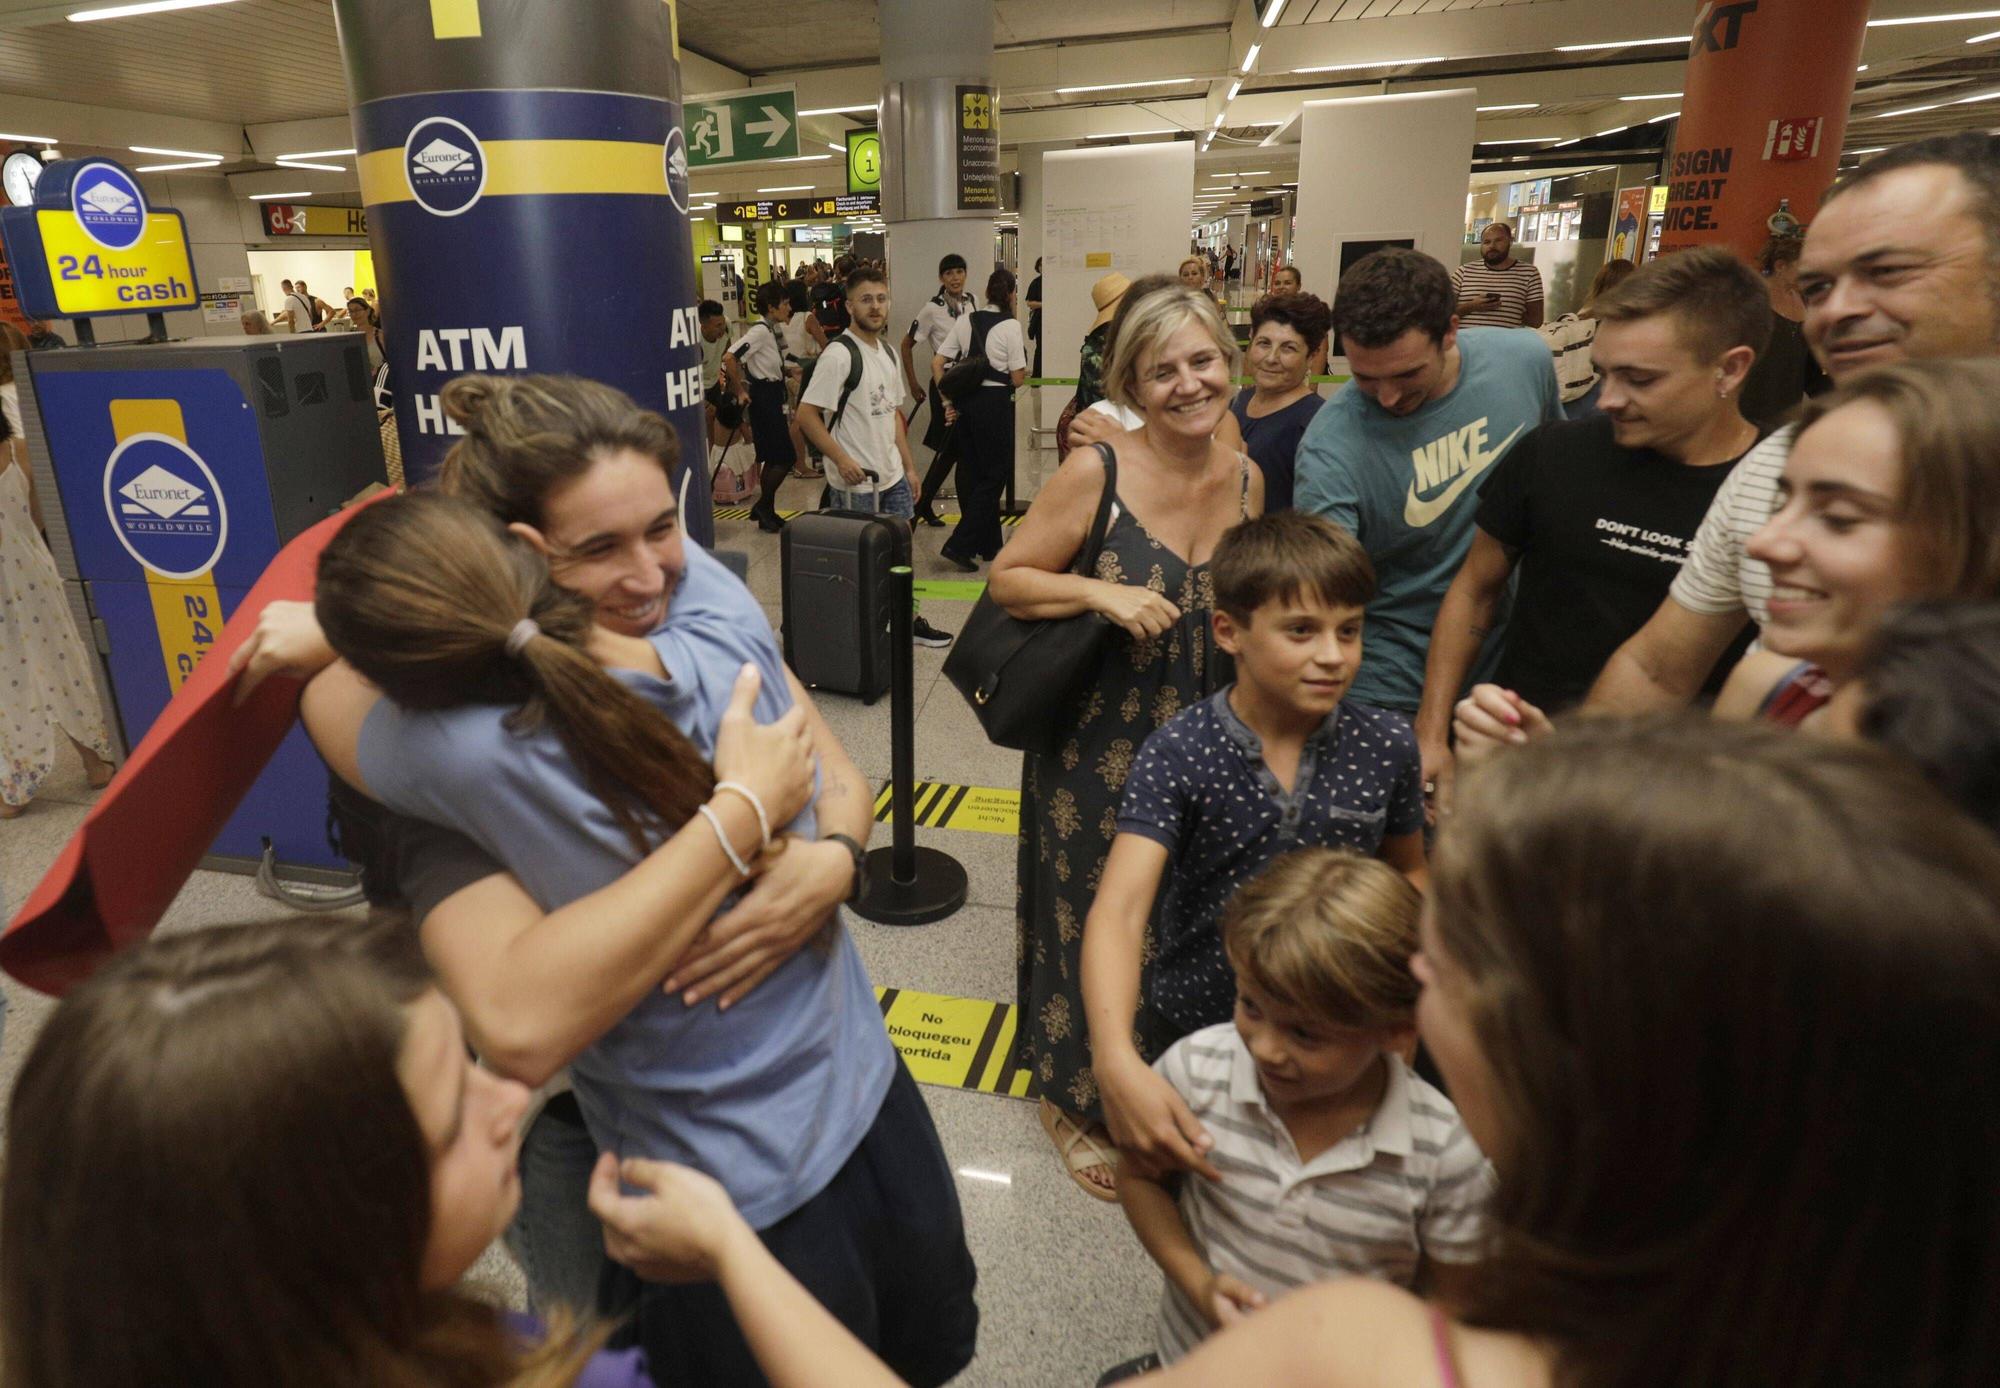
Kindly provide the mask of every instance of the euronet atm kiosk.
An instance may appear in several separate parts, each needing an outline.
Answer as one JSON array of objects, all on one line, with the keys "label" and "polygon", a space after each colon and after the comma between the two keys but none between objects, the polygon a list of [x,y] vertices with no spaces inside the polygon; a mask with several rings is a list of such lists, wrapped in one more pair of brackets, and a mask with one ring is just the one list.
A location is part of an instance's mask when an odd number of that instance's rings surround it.
[{"label": "euronet atm kiosk", "polygon": [[[77,623],[95,649],[107,712],[129,751],[211,647],[224,622],[283,545],[372,483],[387,480],[363,339],[358,335],[304,334],[128,344],[23,353],[15,357],[25,434],[51,544]],[[22,306],[31,317],[74,319],[80,342],[93,340],[92,319],[113,314],[150,313],[154,339],[165,339],[164,310],[196,308],[200,302],[182,221],[174,209],[149,208],[136,178],[112,160],[54,162],[41,174],[33,206],[0,211],[0,228]],[[327,771],[300,729],[294,729],[213,845],[206,866],[254,871],[267,857],[281,875],[320,881],[348,866],[328,843]]]}]

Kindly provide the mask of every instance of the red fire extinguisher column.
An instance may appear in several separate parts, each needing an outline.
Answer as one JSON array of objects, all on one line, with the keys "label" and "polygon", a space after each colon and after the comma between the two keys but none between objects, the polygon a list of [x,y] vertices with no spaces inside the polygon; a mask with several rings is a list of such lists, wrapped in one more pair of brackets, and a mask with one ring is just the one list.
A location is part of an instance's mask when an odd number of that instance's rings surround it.
[{"label": "red fire extinguisher column", "polygon": [[1836,172],[1866,29],[1870,0],[1708,0],[1698,6],[1684,87],[1682,113],[1667,170],[1669,192],[1660,241],[1662,253],[1704,245],[1725,244],[1747,257],[1755,256],[1769,234],[1769,219],[1785,205],[1800,224],[1808,223]]}]

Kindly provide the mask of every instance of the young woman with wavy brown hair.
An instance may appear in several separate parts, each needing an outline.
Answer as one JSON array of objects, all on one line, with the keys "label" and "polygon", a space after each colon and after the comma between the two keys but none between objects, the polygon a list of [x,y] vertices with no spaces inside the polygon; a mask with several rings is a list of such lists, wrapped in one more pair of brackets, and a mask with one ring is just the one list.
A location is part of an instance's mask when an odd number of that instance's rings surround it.
[{"label": "young woman with wavy brown hair", "polygon": [[604,1336],[562,1321],[547,1335],[454,1289],[520,1199],[512,1162],[527,1090],[469,1063],[456,1013],[434,986],[408,932],[324,918],[215,928],[152,940],[113,961],[62,1001],[36,1040],[11,1095],[0,1245],[0,1344],[10,1381],[46,1388],[133,1388],[170,1382],[221,1388],[306,1388],[365,1383],[417,1388],[637,1388],[650,1383],[636,1354],[598,1354]]}]

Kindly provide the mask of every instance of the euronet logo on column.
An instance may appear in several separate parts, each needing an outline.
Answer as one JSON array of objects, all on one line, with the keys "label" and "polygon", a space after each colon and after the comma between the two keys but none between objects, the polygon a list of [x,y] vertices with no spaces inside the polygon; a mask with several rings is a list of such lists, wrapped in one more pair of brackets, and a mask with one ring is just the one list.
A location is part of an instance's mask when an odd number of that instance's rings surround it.
[{"label": "euronet logo on column", "polygon": [[438,216],[456,216],[470,209],[484,192],[488,163],[481,142],[465,124],[446,117],[431,117],[413,126],[404,146],[404,172],[413,198],[426,210]]}]

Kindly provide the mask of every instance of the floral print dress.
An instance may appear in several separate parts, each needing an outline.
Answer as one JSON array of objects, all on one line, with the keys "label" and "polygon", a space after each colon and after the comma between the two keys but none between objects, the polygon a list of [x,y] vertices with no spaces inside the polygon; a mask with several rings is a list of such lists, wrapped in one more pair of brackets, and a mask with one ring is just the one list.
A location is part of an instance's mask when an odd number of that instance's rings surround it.
[{"label": "floral print dress", "polygon": [[63,595],[62,584],[53,559],[31,520],[26,478],[18,464],[0,471],[0,800],[11,806],[25,805],[52,770],[59,737],[67,735],[108,761],[113,756],[91,668]]},{"label": "floral print dress", "polygon": [[[1024,759],[1017,871],[1017,1065],[1030,1071],[1040,1096],[1092,1123],[1101,1119],[1081,990],[1081,936],[1113,839],[1125,784],[1143,741],[1165,722],[1230,680],[1229,661],[1212,642],[1213,584],[1206,564],[1191,566],[1151,535],[1120,503],[1093,576],[1106,581],[1147,587],[1171,600],[1183,614],[1162,636],[1142,642],[1116,632],[1095,687],[1066,716],[1068,731],[1054,754],[1028,753]],[[1152,1021],[1143,1002],[1135,1036],[1142,1056],[1151,1061],[1174,1035]],[[1143,958],[1149,965],[1154,950],[1149,927]]]}]

